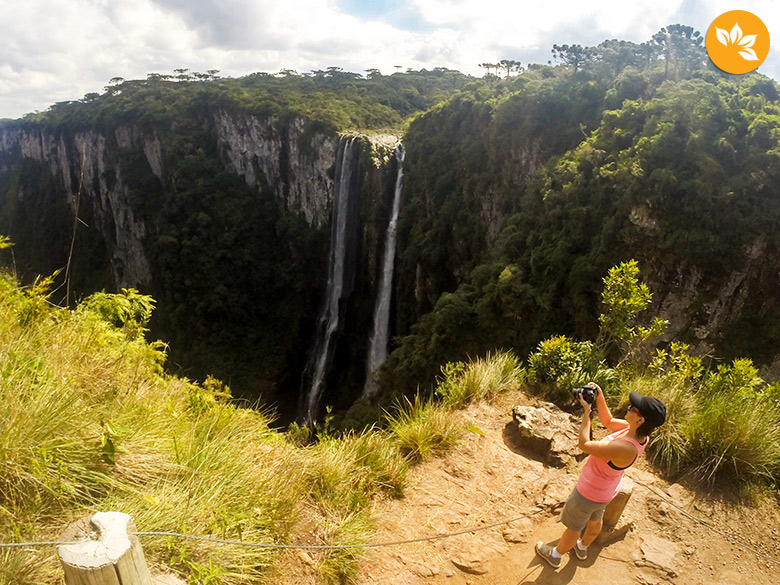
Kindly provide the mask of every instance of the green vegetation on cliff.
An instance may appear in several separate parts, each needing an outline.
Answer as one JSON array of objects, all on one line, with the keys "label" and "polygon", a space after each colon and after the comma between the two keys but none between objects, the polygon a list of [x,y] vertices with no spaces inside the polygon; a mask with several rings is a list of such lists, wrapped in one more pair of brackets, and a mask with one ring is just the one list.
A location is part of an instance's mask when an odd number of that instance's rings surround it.
[{"label": "green vegetation on cliff", "polygon": [[674,320],[674,337],[729,360],[745,355],[766,366],[780,354],[780,318],[775,308],[780,289],[770,265],[780,259],[780,190],[780,95],[777,84],[761,75],[729,76],[708,65],[690,30],[669,27],[676,47],[688,47],[675,57],[641,59],[643,46],[611,41],[590,49],[589,59],[577,66],[535,67],[517,77],[468,90],[415,120],[406,135],[405,205],[399,221],[397,328],[401,334],[386,367],[386,387],[411,392],[425,379],[429,388],[441,363],[502,348],[525,354],[541,339],[562,334],[581,339],[595,338],[600,279],[611,266],[635,257],[659,302],[651,312]]},{"label": "green vegetation on cliff", "polygon": [[21,124],[41,124],[52,130],[95,128],[113,129],[118,123],[126,122],[150,125],[183,123],[193,114],[202,115],[222,110],[247,113],[261,118],[302,116],[332,130],[399,129],[410,116],[427,109],[475,79],[459,72],[441,68],[388,75],[369,72],[367,77],[330,67],[327,71],[316,71],[303,75],[290,71],[277,75],[258,73],[238,78],[221,78],[211,75],[186,74],[174,75],[150,74],[146,80],[113,79],[102,94],[89,94],[79,101],[61,102],[51,106],[48,111],[26,116]]},{"label": "green vegetation on cliff", "polygon": [[[47,142],[38,158],[3,152],[11,160],[0,176],[0,228],[16,242],[16,260],[23,282],[68,267],[56,279],[59,303],[103,289],[118,291],[128,251],[148,262],[150,273],[142,283],[135,273],[124,280],[154,296],[159,304],[149,328],[170,344],[170,365],[202,380],[209,372],[227,380],[238,394],[280,404],[292,418],[320,296],[325,286],[328,249],[329,180],[333,180],[339,131],[400,134],[407,119],[474,80],[468,76],[444,69],[362,77],[333,68],[303,76],[287,72],[278,77],[260,73],[236,79],[184,73],[176,76],[151,75],[145,80],[112,80],[102,95],[90,94],[80,101],[55,104],[49,111],[7,124],[8,130],[19,129],[34,143]],[[365,169],[360,221],[384,222],[383,185]],[[361,288],[370,287],[367,263],[362,257]],[[360,231],[376,241],[381,228],[372,225]],[[71,198],[80,199],[79,222],[74,222]],[[84,166],[94,167],[90,183],[83,186]],[[361,313],[370,314],[373,299],[365,297]],[[363,152],[362,166],[372,168],[371,153]],[[243,159],[245,140],[256,149]],[[217,129],[220,120],[229,120],[237,126]],[[300,176],[307,170],[323,174],[316,177]],[[241,171],[258,178],[252,186]],[[312,206],[307,219],[299,207]],[[237,144],[224,144],[233,136]]]}]

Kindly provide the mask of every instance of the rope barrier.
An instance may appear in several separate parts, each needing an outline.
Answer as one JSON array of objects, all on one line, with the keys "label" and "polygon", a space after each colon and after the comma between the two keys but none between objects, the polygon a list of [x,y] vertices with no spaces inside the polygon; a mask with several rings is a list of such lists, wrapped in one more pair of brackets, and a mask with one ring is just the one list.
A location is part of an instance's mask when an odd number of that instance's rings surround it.
[{"label": "rope barrier", "polygon": [[[220,544],[260,548],[281,549],[326,550],[365,548],[377,548],[440,540],[466,534],[478,532],[506,525],[519,520],[537,515],[544,510],[540,509],[537,511],[487,525],[468,528],[457,532],[441,534],[413,539],[375,543],[370,543],[346,545],[319,545],[257,543],[235,540],[224,539],[173,532],[159,531],[141,531],[130,533],[131,535],[140,536],[173,537]],[[85,541],[66,542],[54,541],[45,541],[43,542],[9,543],[0,543],[0,548],[18,548],[42,546],[53,546],[78,544]]]},{"label": "rope barrier", "polygon": [[544,511],[540,509],[535,512],[483,526],[472,527],[461,531],[430,536],[413,539],[386,542],[345,545],[317,545],[252,543],[241,541],[221,539],[170,532],[139,532],[133,533],[137,536],[175,537],[221,544],[252,547],[279,549],[326,550],[365,548],[379,548],[440,540],[466,534],[478,532],[506,525],[521,519],[531,517]]}]

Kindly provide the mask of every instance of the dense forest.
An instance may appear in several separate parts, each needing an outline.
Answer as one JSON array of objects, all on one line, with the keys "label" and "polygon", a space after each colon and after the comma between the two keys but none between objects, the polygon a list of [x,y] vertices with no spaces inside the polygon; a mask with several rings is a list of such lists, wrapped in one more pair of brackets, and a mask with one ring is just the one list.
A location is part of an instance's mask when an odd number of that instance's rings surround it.
[{"label": "dense forest", "polygon": [[[406,120],[445,98],[474,79],[445,69],[363,78],[334,68],[308,76],[256,74],[236,80],[182,73],[176,76],[151,75],[144,81],[113,80],[102,95],[87,95],[81,101],[55,104],[46,112],[4,125],[5,132],[29,133],[36,148],[46,135],[56,146],[68,142],[51,166],[67,160],[57,173],[44,162],[11,150],[1,154],[5,164],[0,179],[4,196],[0,212],[2,231],[13,239],[16,268],[26,281],[57,270],[55,301],[68,302],[100,289],[118,290],[125,284],[153,294],[158,303],[150,334],[170,343],[170,366],[200,379],[212,373],[231,382],[238,396],[272,402],[291,417],[325,278],[328,249],[328,216],[307,219],[289,208],[287,193],[296,179],[294,166],[302,159],[321,160],[329,181],[333,179],[335,152],[326,148],[340,132],[401,133]],[[223,163],[224,138],[218,136],[213,117],[218,113],[226,118],[268,121],[259,138],[271,150],[248,163],[260,167],[258,184],[251,186]],[[141,234],[124,248],[142,246],[143,269],[131,270],[128,259],[116,260],[123,231]],[[94,149],[109,159],[84,179]],[[367,218],[388,213],[379,202],[360,211]],[[365,143],[366,168],[374,168],[371,158],[385,155]],[[269,176],[263,156],[277,166],[278,181],[273,185]],[[143,144],[122,137],[126,134],[152,136]],[[113,207],[114,216],[102,220],[100,208]],[[148,147],[160,152],[159,161],[149,161]],[[127,215],[135,219],[123,227],[117,223]],[[362,183],[382,181],[382,172],[377,179],[365,176]],[[383,189],[366,183],[364,191]],[[131,249],[126,255],[136,257],[140,252]],[[362,313],[370,313],[371,298]],[[304,189],[313,189],[304,177]]]},{"label": "dense forest", "polygon": [[776,358],[780,332],[774,310],[780,289],[768,259],[777,258],[778,182],[780,167],[780,107],[777,83],[759,75],[731,76],[712,68],[690,29],[669,27],[672,47],[683,49],[648,62],[642,46],[612,40],[590,50],[588,60],[578,66],[533,67],[522,75],[462,92],[444,105],[415,120],[407,134],[409,167],[397,289],[424,291],[416,298],[398,297],[399,330],[406,331],[388,362],[386,382],[407,391],[435,375],[442,362],[509,347],[526,354],[542,339],[562,333],[584,340],[597,335],[600,286],[609,267],[636,258],[657,299],[646,318],[662,315],[672,322],[665,341],[679,338],[696,346],[701,354],[724,360],[746,355],[767,366]]},{"label": "dense forest", "polygon": [[[693,28],[672,24],[643,44],[609,39],[596,47],[554,46],[555,65],[528,65],[522,72],[478,79],[445,69],[365,76],[333,68],[304,75],[289,72],[225,79],[209,74],[150,75],[146,80],[112,80],[105,90],[1,126],[0,133],[52,137],[52,144],[73,142],[90,131],[106,138],[112,164],[90,177],[95,194],[120,184],[137,223],[150,278],[138,286],[158,300],[150,332],[170,344],[171,363],[200,380],[211,373],[232,383],[236,394],[289,410],[297,399],[327,275],[329,219],[292,206],[288,195],[297,160],[330,157],[327,182],[335,177],[335,140],[345,134],[368,137],[364,142],[356,283],[336,350],[326,401],[343,412],[362,394],[366,332],[376,288],[377,266],[396,168],[391,156],[370,139],[379,133],[402,137],[406,150],[393,297],[391,354],[381,374],[380,404],[393,394],[432,389],[442,364],[502,348],[526,354],[553,334],[592,340],[597,334],[603,278],[610,267],[635,258],[655,297],[646,318],[664,317],[671,323],[660,343],[682,340],[710,359],[751,358],[771,377],[780,346],[777,279],[780,164],[780,96],[777,83],[759,74],[729,75],[712,66]],[[78,205],[86,150],[71,147],[67,181],[51,170],[53,164],[10,147],[0,152],[0,231],[12,239],[17,270],[26,280],[56,271],[63,302],[103,289],[119,289],[113,239],[84,226],[100,222],[98,206]],[[279,165],[278,185],[255,156],[257,182],[252,185],[230,163],[219,119],[266,122],[263,131],[279,149],[269,154]],[[147,147],[117,138],[127,126],[159,143],[161,167],[155,170]]]}]

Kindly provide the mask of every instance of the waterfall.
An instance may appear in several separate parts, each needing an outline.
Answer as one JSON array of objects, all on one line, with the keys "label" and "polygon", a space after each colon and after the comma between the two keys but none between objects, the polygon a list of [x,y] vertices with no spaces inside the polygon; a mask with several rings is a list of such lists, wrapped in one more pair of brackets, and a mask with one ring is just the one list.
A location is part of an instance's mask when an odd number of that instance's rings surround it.
[{"label": "waterfall", "polygon": [[370,337],[366,371],[367,375],[366,382],[362,396],[367,398],[377,391],[375,376],[378,369],[386,360],[389,333],[390,304],[392,292],[393,276],[396,247],[397,225],[402,188],[403,170],[403,165],[405,153],[403,146],[400,142],[396,147],[395,152],[397,163],[397,173],[391,217],[387,227],[383,262],[374,314],[372,333]]},{"label": "waterfall", "polygon": [[336,163],[335,199],[333,205],[327,287],[322,308],[318,319],[315,343],[303,379],[303,385],[310,376],[311,384],[307,392],[302,393],[300,419],[309,426],[316,418],[325,386],[325,378],[332,362],[334,350],[333,343],[334,334],[338,331],[341,319],[341,301],[351,292],[353,276],[350,261],[351,253],[350,249],[355,229],[355,205],[351,196],[357,189],[352,187],[357,175],[357,155],[359,155],[359,140],[353,137],[349,138],[342,137]]}]

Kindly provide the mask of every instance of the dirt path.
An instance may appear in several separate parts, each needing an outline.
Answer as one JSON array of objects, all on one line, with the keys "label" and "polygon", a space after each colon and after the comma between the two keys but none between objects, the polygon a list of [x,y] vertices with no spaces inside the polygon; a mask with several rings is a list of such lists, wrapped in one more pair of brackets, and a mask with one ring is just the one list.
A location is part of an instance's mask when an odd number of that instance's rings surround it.
[{"label": "dirt path", "polygon": [[566,558],[560,569],[554,570],[534,556],[535,541],[556,542],[563,528],[557,521],[557,511],[574,485],[579,470],[548,467],[514,445],[510,409],[517,403],[533,404],[533,400],[516,394],[496,404],[473,406],[463,414],[485,434],[469,434],[463,444],[443,459],[424,464],[413,470],[404,499],[382,502],[377,510],[380,528],[376,542],[395,541],[479,529],[451,538],[370,550],[357,584],[362,585],[516,585],[532,583],[549,585],[597,583],[655,585],[659,584],[698,585],[703,583],[773,585],[780,582],[777,572],[780,555],[780,514],[776,503],[766,502],[757,508],[736,507],[705,496],[682,485],[665,482],[643,461],[629,471],[636,486],[617,528],[627,531],[602,546],[592,545],[588,561]]}]

